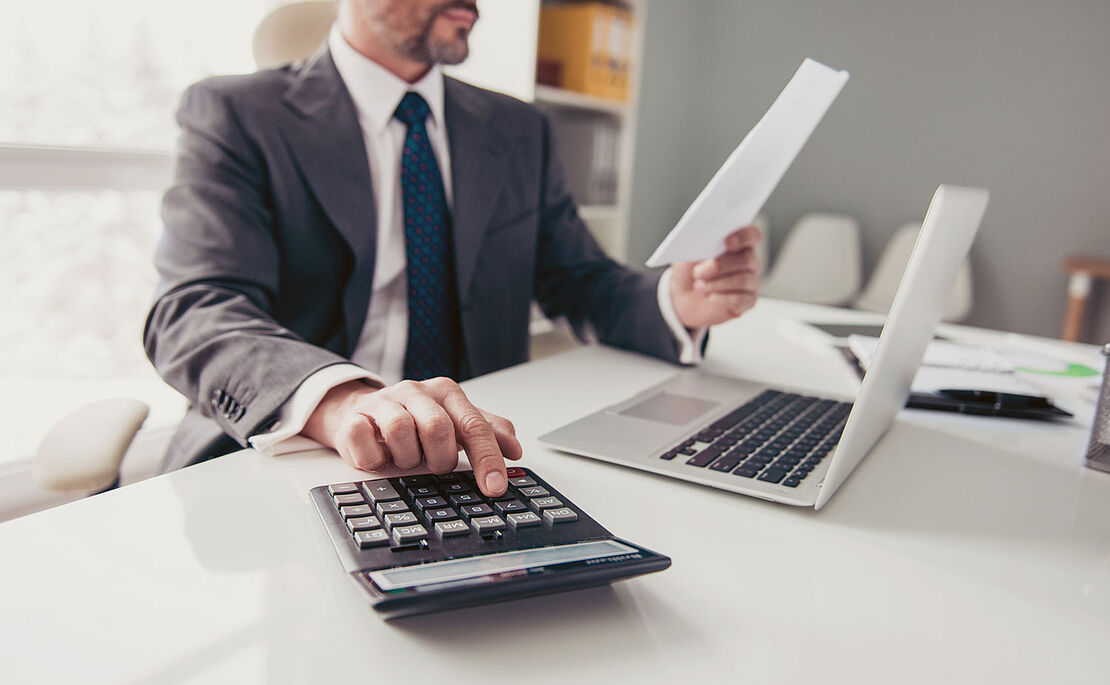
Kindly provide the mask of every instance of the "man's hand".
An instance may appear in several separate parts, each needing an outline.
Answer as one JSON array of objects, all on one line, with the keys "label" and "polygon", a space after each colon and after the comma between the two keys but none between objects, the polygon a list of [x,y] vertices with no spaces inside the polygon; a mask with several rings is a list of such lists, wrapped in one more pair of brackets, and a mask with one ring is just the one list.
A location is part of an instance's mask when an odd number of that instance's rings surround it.
[{"label": "man's hand", "polygon": [[503,494],[508,486],[504,459],[521,459],[522,449],[511,421],[476,408],[455,382],[445,377],[420,382],[408,380],[378,390],[358,381],[344,383],[330,390],[308,420],[302,434],[337,450],[342,459],[357,468],[368,471],[382,470],[391,464],[410,470],[424,462],[433,473],[442,474],[452,471],[457,465],[459,449],[464,449],[472,466],[477,484],[487,496]]},{"label": "man's hand", "polygon": [[675,311],[683,325],[693,330],[726,321],[739,316],[754,306],[759,288],[758,262],[753,250],[763,235],[757,227],[750,225],[735,231],[726,238],[726,251],[717,257],[697,262],[685,262],[673,264],[670,286],[670,293]]}]

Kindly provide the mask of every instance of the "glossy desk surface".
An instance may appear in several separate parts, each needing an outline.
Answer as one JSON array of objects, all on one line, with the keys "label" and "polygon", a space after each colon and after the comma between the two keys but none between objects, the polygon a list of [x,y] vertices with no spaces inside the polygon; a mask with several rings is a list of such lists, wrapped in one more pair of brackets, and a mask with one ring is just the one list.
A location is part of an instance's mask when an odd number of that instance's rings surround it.
[{"label": "glossy desk surface", "polygon": [[[672,556],[673,567],[662,573],[601,588],[384,623],[367,607],[355,585],[344,575],[307,497],[309,487],[359,477],[328,452],[311,452],[270,459],[249,450],[0,526],[0,683],[179,683],[516,682],[539,683],[645,682],[1110,683],[1110,475],[1082,468],[1091,409],[1071,424],[1056,425],[908,411],[821,513],[787,507],[548,451],[534,437],[667,377],[675,367],[619,351],[587,347],[468,382],[465,387],[477,404],[515,420],[529,464],[616,534]],[[840,361],[796,335],[785,315],[817,313],[823,320],[851,317],[845,312],[768,303],[712,334],[710,368],[824,390],[850,390],[854,381]]]}]

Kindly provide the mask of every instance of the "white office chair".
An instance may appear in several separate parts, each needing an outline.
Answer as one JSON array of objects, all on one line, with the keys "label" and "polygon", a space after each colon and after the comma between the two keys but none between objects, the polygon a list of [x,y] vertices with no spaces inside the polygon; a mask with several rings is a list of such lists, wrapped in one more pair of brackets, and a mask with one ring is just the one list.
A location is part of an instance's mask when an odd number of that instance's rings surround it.
[{"label": "white office chair", "polygon": [[774,266],[763,282],[761,294],[774,298],[828,305],[839,305],[850,302],[859,289],[861,280],[860,249],[860,230],[857,222],[849,216],[819,213],[812,213],[804,216],[797,222],[777,253]]},{"label": "white office chair", "polygon": [[332,24],[336,18],[336,3],[332,0],[309,0],[303,1],[267,0],[268,11],[256,28],[253,36],[252,47],[253,56],[258,69],[277,67],[312,56],[326,38]]},{"label": "white office chair", "polygon": [[149,405],[134,399],[106,399],[86,405],[70,414],[54,425],[43,440],[33,460],[32,472],[36,484],[44,490],[57,493],[90,495],[114,488],[120,482],[120,469],[123,458],[149,413]]},{"label": "white office chair", "polygon": [[[911,255],[916,240],[921,227],[921,223],[906,223],[895,232],[884,249],[868,282],[860,295],[853,304],[853,308],[875,312],[888,313]],[[966,259],[961,265],[953,282],[943,315],[943,320],[951,322],[963,321],[969,314],[973,303],[970,262]]]}]

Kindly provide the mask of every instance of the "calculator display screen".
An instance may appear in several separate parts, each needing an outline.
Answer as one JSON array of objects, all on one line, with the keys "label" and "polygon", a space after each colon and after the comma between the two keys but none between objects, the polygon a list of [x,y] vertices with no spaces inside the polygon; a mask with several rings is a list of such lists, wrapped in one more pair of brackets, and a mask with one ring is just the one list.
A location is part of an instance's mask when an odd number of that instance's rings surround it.
[{"label": "calculator display screen", "polygon": [[369,573],[369,578],[383,591],[397,590],[423,585],[447,582],[537,567],[609,557],[626,554],[639,554],[640,550],[612,540],[601,540],[568,545],[522,550],[436,562]]}]

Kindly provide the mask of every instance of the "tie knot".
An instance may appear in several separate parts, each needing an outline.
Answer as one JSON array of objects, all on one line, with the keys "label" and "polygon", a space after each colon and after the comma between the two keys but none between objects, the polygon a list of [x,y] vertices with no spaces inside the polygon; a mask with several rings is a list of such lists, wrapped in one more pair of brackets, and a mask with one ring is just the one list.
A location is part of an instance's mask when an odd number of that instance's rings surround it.
[{"label": "tie knot", "polygon": [[422,96],[417,93],[409,91],[405,94],[394,113],[394,117],[409,127],[415,124],[423,124],[425,121],[430,111],[429,105]]}]

